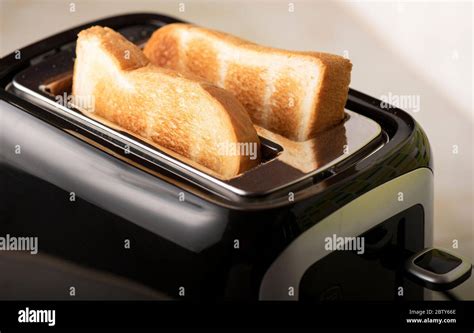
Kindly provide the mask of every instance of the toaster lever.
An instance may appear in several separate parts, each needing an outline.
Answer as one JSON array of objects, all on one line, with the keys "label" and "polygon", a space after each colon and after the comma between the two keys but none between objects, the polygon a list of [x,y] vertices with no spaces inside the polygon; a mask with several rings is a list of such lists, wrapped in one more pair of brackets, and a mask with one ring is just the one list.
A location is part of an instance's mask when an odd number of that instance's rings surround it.
[{"label": "toaster lever", "polygon": [[411,256],[406,263],[406,269],[413,279],[427,288],[434,290],[448,290],[457,286],[470,277],[472,269],[471,263],[465,258],[449,251],[436,248],[427,248]]}]

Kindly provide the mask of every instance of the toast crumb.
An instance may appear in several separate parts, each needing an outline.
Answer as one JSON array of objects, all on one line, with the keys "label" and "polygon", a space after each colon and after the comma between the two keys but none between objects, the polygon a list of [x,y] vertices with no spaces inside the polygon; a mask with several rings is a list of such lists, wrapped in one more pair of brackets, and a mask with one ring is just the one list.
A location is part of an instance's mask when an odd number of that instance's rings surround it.
[{"label": "toast crumb", "polygon": [[[344,120],[344,107],[347,99],[352,65],[349,60],[340,56],[317,52],[286,51],[258,45],[227,34],[187,24],[173,23],[156,30],[144,48],[144,53],[152,63],[179,71],[194,73],[215,84],[232,92],[248,111],[254,123],[296,141],[306,141],[319,132],[331,127]],[[181,48],[178,52],[167,52],[165,45],[170,44],[170,39]]]}]

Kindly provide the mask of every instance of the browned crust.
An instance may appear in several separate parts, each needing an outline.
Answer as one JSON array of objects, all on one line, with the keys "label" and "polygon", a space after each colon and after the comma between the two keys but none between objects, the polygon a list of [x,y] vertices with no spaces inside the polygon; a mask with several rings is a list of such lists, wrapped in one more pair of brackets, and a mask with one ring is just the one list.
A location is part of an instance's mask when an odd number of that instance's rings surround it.
[{"label": "browned crust", "polygon": [[322,53],[309,53],[321,63],[322,75],[315,100],[315,108],[316,112],[313,113],[309,123],[308,138],[314,137],[316,133],[329,128],[341,122],[344,118],[344,109],[347,99],[350,81],[350,74],[353,66],[349,60],[334,55]]},{"label": "browned crust", "polygon": [[262,103],[262,97],[265,92],[266,86],[266,81],[261,77],[265,74],[265,69],[256,67],[243,66],[239,64],[232,63],[228,65],[226,78],[224,84],[225,89],[231,91],[249,112],[249,113],[254,123],[263,123],[264,121],[263,116],[264,112],[263,110],[265,106]]},{"label": "browned crust", "polygon": [[219,78],[219,73],[216,65],[209,65],[212,64],[216,64],[218,60],[217,57],[217,50],[215,50],[211,43],[204,41],[191,39],[187,45],[186,52],[182,55],[183,59],[182,63],[185,64],[184,70],[188,71],[205,79],[211,82],[218,82]]},{"label": "browned crust", "polygon": [[[256,151],[260,153],[260,142],[255,129],[253,126],[249,117],[242,117],[241,114],[247,114],[245,108],[239,103],[233,95],[225,90],[211,84],[202,84],[203,88],[215,99],[215,103],[220,105],[226,110],[232,110],[234,111],[229,113],[229,119],[237,142],[256,144]],[[238,171],[234,174],[239,174],[258,165],[259,161],[259,155],[256,161],[248,158],[240,158],[240,165]]]},{"label": "browned crust", "polygon": [[[79,82],[77,70],[82,61],[92,61],[88,55],[90,47],[99,48],[99,53],[112,61],[115,67],[112,74],[97,65],[96,76],[88,78],[87,84],[94,84],[95,114],[163,147],[170,149],[218,173],[221,178],[231,178],[259,164],[259,158],[252,160],[248,155],[223,155],[218,144],[227,143],[233,144],[246,143],[259,144],[258,136],[245,109],[231,93],[194,77],[151,65],[141,51],[119,34],[108,28],[94,27],[79,33],[77,53],[73,82],[73,94],[81,95],[80,87],[84,82]],[[128,59],[123,57],[124,50],[131,50]],[[96,66],[93,62],[89,66]]]},{"label": "browned crust", "polygon": [[[343,120],[352,65],[350,61],[340,56],[316,52],[288,51],[262,46],[228,34],[187,24],[175,23],[156,30],[145,47],[144,53],[153,63],[180,71],[189,71],[233,92],[248,111],[254,123],[294,140],[303,141],[309,139],[318,132],[333,126]],[[310,110],[302,110],[303,91],[311,88],[283,71],[276,74],[273,82],[263,82],[264,85],[274,84],[276,88],[267,106],[263,103],[265,91],[261,86],[262,75],[266,70],[265,56],[278,55],[296,58],[319,66],[320,78]],[[261,68],[239,62],[227,62],[228,71],[224,80],[217,74],[220,70],[219,55],[220,50],[213,41],[223,42],[235,49],[237,54],[239,50],[254,51],[262,55]],[[177,51],[163,51],[169,44],[182,49]],[[183,51],[182,34],[186,34],[185,43],[188,50]],[[264,111],[270,109],[269,116],[263,115]],[[309,119],[309,123],[305,123],[305,119]],[[168,39],[174,39],[173,44]],[[175,55],[170,60],[170,54]]]},{"label": "browned crust", "polygon": [[278,133],[290,139],[297,140],[299,131],[301,126],[301,105],[303,96],[300,83],[287,73],[283,72],[274,80],[275,91],[271,96],[271,102],[269,120],[266,127],[273,132]]},{"label": "browned crust", "polygon": [[[176,69],[180,69],[178,59],[179,61],[180,50],[179,39],[174,34],[172,30],[169,34],[156,35],[157,42],[153,44],[147,45],[147,46],[144,51],[145,55],[146,55],[145,51],[150,54],[160,54],[160,57],[156,59],[155,65],[162,67],[164,67]],[[168,27],[166,26],[161,29],[165,29]]]},{"label": "browned crust", "polygon": [[137,46],[130,42],[110,28],[97,26],[92,27],[81,31],[78,35],[78,39],[86,40],[96,38],[100,41],[100,45],[105,51],[109,53],[112,58],[119,69],[123,70],[131,70],[142,67],[148,64],[149,60],[145,57],[141,51]]}]

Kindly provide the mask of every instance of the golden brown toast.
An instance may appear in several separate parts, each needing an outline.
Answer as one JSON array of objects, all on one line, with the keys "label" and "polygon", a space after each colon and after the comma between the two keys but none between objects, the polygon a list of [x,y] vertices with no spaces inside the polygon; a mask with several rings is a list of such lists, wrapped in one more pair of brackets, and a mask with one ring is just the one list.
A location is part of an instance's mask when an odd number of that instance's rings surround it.
[{"label": "golden brown toast", "polygon": [[352,65],[349,60],[339,56],[316,52],[286,51],[258,45],[227,34],[187,24],[176,23],[167,25],[154,32],[144,49],[145,55],[156,65],[198,75],[232,92],[247,109],[254,123],[293,140],[304,141],[312,137],[318,132],[333,126],[344,119],[344,108],[348,93]]},{"label": "golden brown toast", "polygon": [[94,96],[94,105],[88,111],[152,142],[175,152],[214,171],[222,178],[231,178],[259,164],[259,154],[249,154],[246,145],[253,145],[253,151],[259,152],[260,145],[258,136],[249,116],[245,109],[231,93],[195,76],[181,74],[171,70],[152,65],[139,48],[111,29],[95,26],[79,33],[77,43],[73,82],[73,96]]}]

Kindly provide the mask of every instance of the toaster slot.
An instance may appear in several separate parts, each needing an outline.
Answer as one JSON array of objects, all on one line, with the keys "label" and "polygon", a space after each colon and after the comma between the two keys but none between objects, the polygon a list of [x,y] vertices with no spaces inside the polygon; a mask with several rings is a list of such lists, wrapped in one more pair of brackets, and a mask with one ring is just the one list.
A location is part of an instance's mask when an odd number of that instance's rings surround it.
[{"label": "toaster slot", "polygon": [[[72,87],[72,72],[68,72],[55,77],[46,83],[39,86],[39,90],[52,97],[59,96],[70,96]],[[260,149],[262,163],[267,162],[277,157],[280,152],[284,151],[282,147],[274,142],[260,136],[261,146],[261,151]]]},{"label": "toaster slot", "polygon": [[48,82],[39,86],[39,90],[40,90],[49,95],[55,97],[53,96],[69,95],[72,89],[72,72],[67,72],[69,73],[62,74]]},{"label": "toaster slot", "polygon": [[[39,90],[46,94],[52,98],[57,99],[59,96],[63,101],[71,96],[72,82],[72,72],[68,72],[55,77],[46,83],[39,86]],[[272,160],[278,156],[283,150],[281,146],[272,141],[260,136],[260,141],[261,145],[260,150],[261,160],[261,164],[268,162]],[[68,107],[73,107],[73,105],[69,105]]]},{"label": "toaster slot", "polygon": [[[154,174],[164,169],[206,190],[237,200],[247,197],[264,196],[305,186],[330,176],[343,161],[345,166],[354,157],[360,158],[385,142],[380,127],[375,121],[346,109],[346,118],[343,123],[319,134],[313,139],[303,142],[292,141],[262,128],[256,127],[261,141],[261,164],[231,179],[223,180],[209,170],[167,149],[158,146],[92,114],[76,109],[69,102],[72,85],[72,77],[74,61],[74,41],[70,41],[56,53],[45,58],[16,75],[13,81],[11,90],[20,97],[40,107],[51,115],[51,123],[57,118],[72,124],[75,132],[84,131],[91,134],[98,147],[109,146],[122,149],[124,160],[130,159],[133,154],[134,162],[142,160],[144,165],[154,165]],[[139,45],[143,45],[157,26],[132,26],[118,31]]]},{"label": "toaster slot", "polygon": [[[60,97],[61,101],[67,100],[67,98],[71,96],[72,86],[72,70],[54,77],[39,86],[38,89],[42,92],[47,95],[52,99],[58,100]],[[272,141],[261,136],[259,136],[261,145],[260,150],[261,161],[260,165],[266,163],[276,158],[283,150],[282,146]],[[73,108],[73,105],[68,105],[69,108]]]}]

